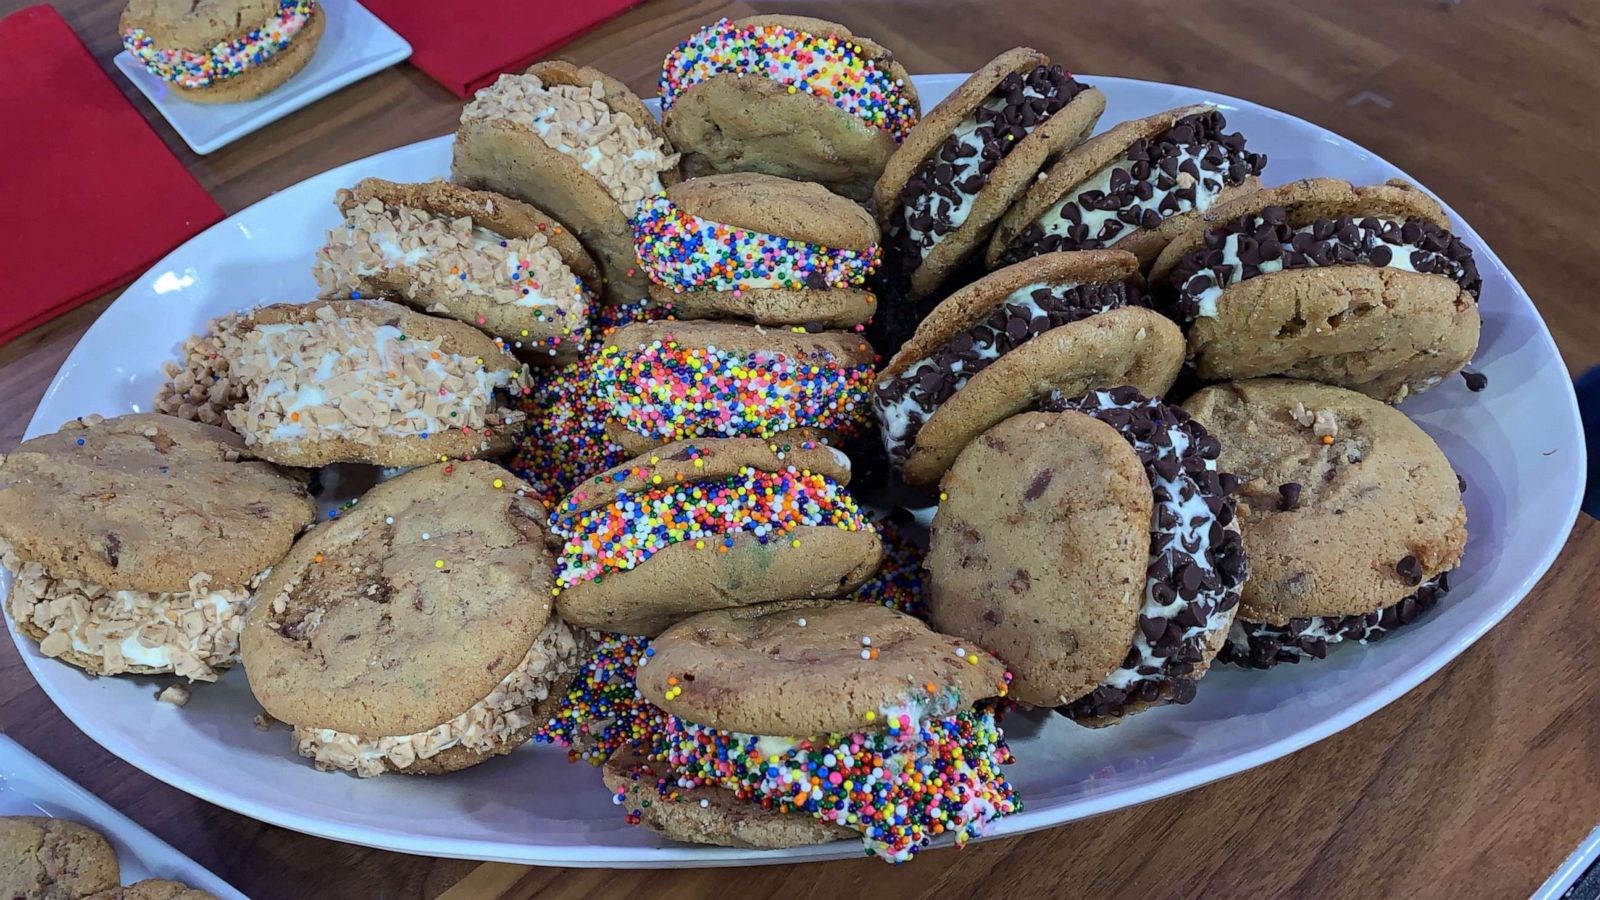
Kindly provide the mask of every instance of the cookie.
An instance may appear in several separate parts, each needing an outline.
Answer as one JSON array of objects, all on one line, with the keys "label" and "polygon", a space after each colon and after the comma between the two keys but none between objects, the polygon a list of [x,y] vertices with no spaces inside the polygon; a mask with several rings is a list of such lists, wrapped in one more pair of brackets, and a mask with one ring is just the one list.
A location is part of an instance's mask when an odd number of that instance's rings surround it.
[{"label": "cookie", "polygon": [[215,680],[216,670],[236,662],[239,625],[262,574],[287,552],[296,534],[313,520],[315,508],[301,483],[248,456],[241,438],[220,428],[156,414],[136,414],[109,419],[94,416],[69,422],[56,432],[26,441],[0,463],[0,557],[14,578],[8,606],[16,627],[40,644],[40,652],[97,674],[176,672],[193,680]]},{"label": "cookie", "polygon": [[1413,620],[1448,591],[1447,573],[1459,565],[1467,539],[1466,516],[1454,470],[1435,442],[1404,414],[1383,403],[1347,389],[1288,379],[1260,379],[1203,388],[1183,406],[1211,431],[1226,437],[1218,464],[1242,479],[1237,516],[1250,552],[1251,571],[1223,659],[1258,668],[1324,656],[1329,645],[1349,640],[1365,643]]},{"label": "cookie", "polygon": [[849,328],[865,322],[874,313],[875,297],[861,285],[879,266],[878,225],[862,208],[816,185],[753,173],[739,173],[690,179],[641,204],[632,222],[639,261],[651,280],[650,297],[682,319],[739,318],[766,325],[805,325],[817,328]]},{"label": "cookie", "polygon": [[509,472],[482,460],[423,466],[376,486],[351,508],[303,536],[267,578],[241,637],[242,656],[252,691],[269,715],[295,726],[296,748],[325,769],[347,769],[365,777],[389,770],[430,773],[459,769],[516,748],[549,713],[541,703],[563,687],[578,665],[581,637],[551,612],[551,556],[547,548],[546,511]]},{"label": "cookie", "polygon": [[122,889],[121,900],[215,900],[214,895],[188,886],[179,882],[165,879],[146,879]]},{"label": "cookie", "polygon": [[1014,696],[1025,703],[1051,707],[1082,724],[1103,726],[1154,704],[1187,702],[1229,630],[1247,565],[1234,514],[1234,478],[1217,470],[1218,441],[1178,408],[1142,396],[1131,386],[1047,399],[1041,412],[1022,413],[991,428],[964,449],[941,483],[942,499],[933,523],[928,557],[930,621],[994,652],[1012,668]]},{"label": "cookie", "polygon": [[125,50],[150,73],[168,83],[176,96],[201,103],[225,103],[252,100],[280,86],[309,62],[325,30],[327,14],[316,0],[130,0],[118,24]]},{"label": "cookie", "polygon": [[999,219],[1048,161],[1086,139],[1106,105],[1103,93],[1079,82],[1038,51],[1017,47],[990,61],[922,118],[890,159],[873,192],[883,236],[887,279],[905,286],[912,301],[926,297],[987,240]]},{"label": "cookie", "polygon": [[1477,349],[1480,327],[1477,299],[1481,283],[1470,248],[1449,231],[1449,221],[1436,201],[1403,182],[1357,188],[1335,178],[1307,179],[1250,194],[1212,208],[1163,251],[1151,270],[1151,283],[1165,311],[1185,327],[1189,355],[1201,380],[1217,381],[1281,375],[1348,387],[1389,403],[1430,388],[1463,367]]},{"label": "cookie", "polygon": [[888,50],[834,22],[802,16],[773,15],[720,20],[697,31],[666,56],[659,83],[665,131],[682,155],[687,176],[734,172],[755,172],[819,184],[853,200],[866,202],[886,163],[916,121],[921,107],[911,77]]},{"label": "cookie", "polygon": [[[640,695],[669,714],[639,755],[625,747],[608,765],[607,783],[638,820],[674,839],[727,845],[790,846],[833,838],[841,825],[860,833],[868,851],[895,862],[908,859],[937,834],[951,832],[961,844],[1017,808],[1014,792],[1000,769],[1012,760],[987,698],[1006,695],[1006,669],[988,654],[883,606],[839,601],[806,601],[701,613],[656,637],[637,671]],[[803,774],[810,788],[797,790],[795,776]]]},{"label": "cookie", "polygon": [[620,304],[644,298],[648,284],[636,261],[628,220],[640,200],[660,193],[664,186],[677,180],[678,158],[659,123],[625,85],[595,69],[553,60],[537,63],[522,74],[506,74],[481,91],[464,107],[453,145],[452,180],[470,187],[489,190],[532,204],[554,216],[581,240],[603,270],[605,303]]},{"label": "cookie", "polygon": [[1045,253],[1114,247],[1135,254],[1143,267],[1149,265],[1166,245],[1208,208],[1260,188],[1259,175],[1266,163],[1265,155],[1247,150],[1243,134],[1226,132],[1225,115],[1213,106],[1199,105],[1178,108],[1115,126],[1066,153],[1041,174],[1003,215],[987,246],[984,263],[992,269]]},{"label": "cookie", "polygon": [[99,895],[115,897],[120,888],[119,869],[113,849],[103,836],[87,826],[64,819],[28,816],[0,816],[0,897],[48,900],[78,900]]},{"label": "cookie", "polygon": [[602,344],[588,371],[610,439],[636,455],[664,442],[697,437],[763,437],[793,444],[808,437],[841,440],[860,431],[870,414],[868,394],[873,377],[874,351],[860,336],[836,332],[808,333],[802,329],[772,329],[726,322],[639,322],[618,330]]},{"label": "cookie", "polygon": [[1146,307],[1136,258],[1120,251],[1084,251],[1040,256],[992,274],[952,294],[929,313],[912,336],[878,376],[871,399],[886,454],[908,484],[931,490],[967,443],[988,428],[1055,391],[1073,394],[1096,388],[1130,384],[1157,396],[1172,386],[1183,361],[1182,335],[1172,323]]},{"label": "cookie", "polygon": [[847,594],[872,575],[882,555],[881,541],[845,487],[849,480],[849,461],[833,447],[802,443],[783,450],[756,438],[684,440],[664,445],[584,483],[555,508],[550,527],[559,544],[556,566],[557,610],[572,625],[616,633],[652,635],[679,620],[702,611],[772,601]]},{"label": "cookie", "polygon": [[167,365],[169,379],[156,399],[155,408],[220,419],[243,436],[251,454],[284,465],[312,467],[347,461],[387,466],[414,466],[439,460],[501,453],[509,450],[525,416],[514,408],[515,398],[528,389],[526,371],[504,344],[459,321],[432,316],[383,300],[325,300],[304,304],[276,304],[215,321],[210,338],[185,344],[185,363]]},{"label": "cookie", "polygon": [[428,312],[465,322],[503,340],[520,356],[534,363],[561,364],[576,360],[587,336],[590,299],[600,291],[599,270],[574,236],[536,207],[489,192],[476,191],[440,181],[405,185],[371,177],[338,192],[334,201],[344,218],[319,249],[313,271],[322,295],[329,299],[387,297]]}]

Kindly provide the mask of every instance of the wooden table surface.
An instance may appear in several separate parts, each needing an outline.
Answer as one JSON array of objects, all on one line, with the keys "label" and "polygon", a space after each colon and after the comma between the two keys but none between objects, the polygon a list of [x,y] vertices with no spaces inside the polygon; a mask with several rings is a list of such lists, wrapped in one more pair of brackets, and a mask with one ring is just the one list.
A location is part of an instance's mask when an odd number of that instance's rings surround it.
[{"label": "wooden table surface", "polygon": [[[929,854],[898,870],[870,859],[800,866],[667,872],[540,869],[405,856],[332,843],[254,822],[158,783],[108,754],[69,723],[35,685],[8,642],[0,642],[0,728],[74,779],[254,897],[792,897],[823,893],[885,897],[1014,896],[1527,896],[1600,819],[1600,680],[1592,587],[1600,578],[1600,523],[1582,517],[1554,569],[1506,621],[1432,679],[1366,721],[1291,757],[1180,796],[1052,830]],[[786,11],[831,18],[892,48],[913,73],[968,71],[1014,45],[1032,45],[1075,70],[1188,84],[1246,97],[1322,124],[1390,158],[1450,201],[1498,251],[1538,304],[1573,372],[1600,362],[1600,317],[1592,312],[1600,268],[1593,227],[1600,187],[1591,170],[1593,128],[1600,116],[1600,3],[1592,0],[1350,0],[1321,4],[1017,0],[1001,5],[913,0],[751,3],[657,1],[641,6],[561,49],[560,56],[600,67],[648,95],[664,52],[696,27],[723,15]],[[195,157],[123,79],[113,78],[229,213],[328,167],[451,130],[461,103],[418,71],[403,65],[356,84],[208,157]],[[0,452],[14,446],[52,374],[114,292],[0,348]],[[120,4],[99,0],[57,0],[55,4],[110,72]],[[0,0],[0,16],[26,3]]]}]

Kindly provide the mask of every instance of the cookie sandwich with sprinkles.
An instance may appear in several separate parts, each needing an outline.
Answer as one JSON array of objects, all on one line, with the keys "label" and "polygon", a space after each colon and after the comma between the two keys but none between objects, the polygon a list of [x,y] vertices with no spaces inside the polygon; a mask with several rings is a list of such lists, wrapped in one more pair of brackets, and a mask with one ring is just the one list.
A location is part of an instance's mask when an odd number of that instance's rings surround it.
[{"label": "cookie sandwich with sprinkles", "polygon": [[880,263],[879,232],[874,219],[859,206],[814,184],[753,173],[739,173],[688,179],[641,203],[631,223],[640,264],[651,281],[649,296],[681,319],[736,318],[767,325],[805,326],[812,330],[853,328],[867,321],[875,311],[875,296],[864,285]]},{"label": "cookie sandwich with sprinkles", "polygon": [[482,460],[422,466],[374,487],[351,509],[305,534],[267,577],[240,641],[251,690],[270,716],[294,726],[295,749],[324,770],[345,770],[364,777],[391,771],[433,775],[465,768],[519,747],[552,715],[587,648],[587,636],[568,627],[551,609],[552,557],[547,547],[546,510],[509,472]]},{"label": "cookie sandwich with sprinkles", "polygon": [[1237,479],[1219,469],[1220,441],[1182,410],[1126,386],[1046,399],[1038,411],[1019,414],[989,429],[965,448],[943,480],[927,558],[930,620],[936,629],[956,634],[995,653],[1013,671],[1012,698],[1037,707],[1051,707],[1083,725],[1104,726],[1152,705],[1187,702],[1227,637],[1248,571],[1235,511]]},{"label": "cookie sandwich with sprinkles", "polygon": [[605,302],[619,305],[644,298],[648,285],[636,262],[628,221],[639,201],[655,195],[678,178],[678,157],[657,120],[624,84],[597,70],[561,61],[543,61],[520,74],[507,74],[478,92],[463,109],[453,145],[452,180],[473,188],[493,191],[533,205],[550,214],[577,235],[602,268]]},{"label": "cookie sandwich with sprinkles", "polygon": [[600,289],[599,270],[574,236],[536,207],[489,192],[472,190],[441,181],[406,185],[371,177],[337,193],[335,203],[344,218],[319,249],[313,270],[321,294],[328,299],[383,297],[467,323],[505,341],[517,355],[539,366],[570,362],[578,356],[587,337],[590,300]]},{"label": "cookie sandwich with sprinkles", "polygon": [[640,322],[618,330],[605,341],[589,366],[589,376],[609,438],[636,455],[664,442],[688,438],[753,436],[783,445],[819,439],[836,444],[860,432],[870,415],[869,396],[875,356],[869,344],[857,335],[838,332],[809,333],[802,329],[770,329],[724,322]]},{"label": "cookie sandwich with sprinkles", "polygon": [[1000,217],[1048,161],[1086,139],[1106,106],[1102,92],[1083,84],[1035,49],[1015,48],[990,61],[929,112],[904,140],[874,187],[874,201],[885,241],[885,280],[906,290],[913,301],[926,297],[986,241]]},{"label": "cookie sandwich with sprinkles", "polygon": [[1178,328],[1147,306],[1136,258],[1119,250],[1047,254],[998,271],[950,295],[929,313],[903,347],[878,374],[871,399],[886,455],[908,484],[931,490],[971,439],[1011,415],[1029,408],[1055,390],[1075,395],[1091,388],[1130,384],[1151,395],[1163,395],[1176,378],[1183,361],[1183,338]]},{"label": "cookie sandwich with sprinkles", "polygon": [[605,767],[604,778],[629,818],[673,839],[697,843],[770,849],[859,837],[866,854],[904,863],[941,835],[961,846],[1022,806],[1002,769],[1013,760],[996,720],[994,700],[1007,694],[1009,677],[1000,661],[960,639],[936,633],[918,620],[878,605],[834,602],[809,602],[707,612],[674,626],[655,639],[637,668],[639,694],[665,711],[654,734],[617,752]]},{"label": "cookie sandwich with sprinkles", "polygon": [[241,102],[259,97],[282,84],[308,64],[326,28],[326,13],[317,0],[220,0],[203,4],[179,0],[129,0],[119,24],[123,46],[136,62],[173,89],[174,95],[194,102],[211,103]]},{"label": "cookie sandwich with sprinkles", "polygon": [[1315,177],[1260,191],[1213,208],[1161,252],[1149,275],[1161,309],[1185,328],[1190,359],[1203,382],[1283,375],[1350,388],[1391,403],[1430,388],[1463,368],[1476,351],[1481,325],[1477,302],[1481,284],[1471,249],[1450,231],[1450,222],[1437,201],[1402,181],[1358,188],[1338,179]]},{"label": "cookie sandwich with sprinkles", "polygon": [[1211,386],[1185,400],[1184,407],[1214,432],[1228,436],[1218,462],[1242,480],[1237,516],[1250,552],[1251,574],[1220,660],[1258,669],[1325,657],[1332,645],[1348,642],[1369,643],[1418,618],[1447,594],[1449,572],[1459,566],[1467,539],[1466,512],[1460,498],[1460,482],[1438,445],[1404,413],[1351,390],[1303,381],[1268,378]]},{"label": "cookie sandwich with sprinkles", "polygon": [[1208,208],[1260,188],[1259,175],[1267,162],[1264,155],[1247,150],[1244,135],[1228,131],[1224,114],[1214,107],[1201,105],[1178,108],[1118,125],[1072,149],[1043,171],[1002,217],[985,251],[985,264],[992,269],[1044,253],[1113,247],[1133,253],[1147,267],[1167,244]]},{"label": "cookie sandwich with sprinkles", "polygon": [[702,611],[773,601],[847,595],[874,574],[882,556],[882,544],[869,519],[845,488],[851,478],[848,458],[829,446],[807,443],[780,447],[757,438],[682,441],[664,445],[583,483],[555,508],[550,523],[556,547],[556,609],[572,625],[620,634],[653,635],[677,621]]},{"label": "cookie sandwich with sprinkles", "polygon": [[666,133],[683,155],[684,172],[690,176],[740,171],[757,172],[816,183],[854,200],[866,201],[890,156],[916,122],[921,107],[911,78],[888,50],[834,22],[807,17],[774,15],[720,20],[693,33],[665,58],[660,79],[660,99]]},{"label": "cookie sandwich with sprinkles", "polygon": [[93,416],[69,422],[58,431],[27,440],[0,461],[0,561],[13,577],[7,605],[14,629],[38,643],[38,652],[98,675],[173,673],[193,681],[211,681],[238,660],[239,631],[264,576],[288,551],[295,535],[312,521],[316,511],[301,482],[250,456],[241,438],[221,428],[158,414],[137,414],[108,419]]},{"label": "cookie sandwich with sprinkles", "polygon": [[412,466],[442,460],[508,452],[525,417],[515,403],[528,388],[527,370],[503,343],[460,321],[431,316],[388,301],[363,299],[270,305],[213,321],[210,333],[184,343],[184,362],[167,364],[167,378],[155,401],[156,408],[205,420],[218,419],[240,434],[252,455],[283,465],[313,467],[344,461],[386,466]]}]

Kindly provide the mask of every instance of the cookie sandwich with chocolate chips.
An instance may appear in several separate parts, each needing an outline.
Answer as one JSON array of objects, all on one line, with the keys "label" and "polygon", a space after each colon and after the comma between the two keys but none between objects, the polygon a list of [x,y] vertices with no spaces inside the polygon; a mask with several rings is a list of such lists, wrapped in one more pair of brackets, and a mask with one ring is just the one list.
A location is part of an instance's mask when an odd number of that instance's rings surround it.
[{"label": "cookie sandwich with chocolate chips", "polygon": [[335,203],[344,218],[318,252],[313,271],[322,296],[332,299],[384,297],[467,323],[505,341],[520,356],[536,364],[562,364],[576,359],[587,336],[590,300],[600,289],[599,270],[574,236],[540,210],[516,200],[443,182],[404,184],[370,178],[337,193]]},{"label": "cookie sandwich with chocolate chips", "polygon": [[1048,161],[1086,139],[1106,106],[1102,92],[1083,84],[1035,49],[1015,48],[984,65],[922,119],[891,158],[874,189],[874,200],[885,240],[886,280],[904,287],[913,300],[928,296],[988,238],[1000,217]]},{"label": "cookie sandwich with chocolate chips", "polygon": [[744,319],[764,325],[804,326],[811,330],[852,328],[871,318],[876,298],[864,285],[880,263],[879,231],[872,217],[859,206],[816,185],[750,172],[688,179],[641,203],[631,223],[639,261],[650,281],[649,297],[681,319]]},{"label": "cookie sandwich with chocolate chips", "polygon": [[211,681],[238,660],[238,634],[262,580],[316,513],[302,483],[253,458],[238,435],[217,427],[157,414],[135,414],[108,419],[94,416],[66,423],[59,431],[28,440],[0,461],[0,560],[13,577],[7,607],[15,628],[39,644],[39,652],[97,675],[174,673],[194,681]]},{"label": "cookie sandwich with chocolate chips", "polygon": [[1174,382],[1183,361],[1183,339],[1177,327],[1147,307],[1136,258],[1118,250],[1047,254],[998,271],[950,295],[928,314],[913,336],[878,374],[872,401],[886,454],[908,484],[931,489],[967,444],[983,431],[1056,391],[1074,395],[1093,388],[1130,384],[1151,395],[1162,395]]},{"label": "cookie sandwich with chocolate chips", "polygon": [[985,264],[992,269],[1043,253],[1113,247],[1133,253],[1144,267],[1150,264],[1167,244],[1208,208],[1260,188],[1259,174],[1267,161],[1263,155],[1247,150],[1244,135],[1229,131],[1222,111],[1204,105],[1178,108],[1118,125],[1076,147],[1043,171],[1002,217],[985,251]]},{"label": "cookie sandwich with chocolate chips", "polygon": [[990,428],[965,448],[941,482],[942,501],[934,518],[928,555],[930,621],[936,629],[959,635],[999,656],[1013,672],[1012,698],[1029,705],[1052,708],[1084,725],[1105,725],[1152,705],[1187,702],[1228,635],[1248,569],[1235,513],[1236,478],[1219,469],[1220,441],[1181,409],[1123,387],[1046,399],[1041,411],[1022,413]]},{"label": "cookie sandwich with chocolate chips", "polygon": [[911,78],[888,50],[834,22],[802,16],[775,15],[720,20],[692,34],[666,57],[660,78],[660,97],[665,131],[683,156],[684,172],[690,176],[731,172],[757,172],[814,183],[857,201],[867,200],[889,157],[916,123],[920,107]]},{"label": "cookie sandwich with chocolate chips", "polygon": [[521,74],[503,75],[464,106],[453,146],[452,180],[469,187],[493,191],[532,204],[555,217],[581,239],[603,270],[605,303],[620,304],[644,298],[648,285],[635,259],[628,219],[640,200],[657,194],[678,178],[678,157],[657,120],[624,84],[597,70],[554,60],[537,63]]},{"label": "cookie sandwich with chocolate chips", "polygon": [[184,0],[130,0],[121,16],[119,27],[124,48],[145,69],[171,86],[175,96],[201,104],[249,101],[274,89],[305,67],[312,57],[326,28],[326,12],[317,0],[215,0],[206,4]]},{"label": "cookie sandwich with chocolate chips", "polygon": [[583,656],[585,638],[551,611],[552,559],[547,547],[546,510],[511,473],[483,460],[422,466],[372,488],[358,504],[303,536],[262,585],[261,599],[247,621],[240,645],[252,692],[270,716],[293,725],[296,750],[323,770],[345,770],[364,777],[391,771],[432,775],[465,768],[517,748],[549,717]]},{"label": "cookie sandwich with chocolate chips", "polygon": [[1476,350],[1481,325],[1477,302],[1481,284],[1471,249],[1454,234],[1440,204],[1403,181],[1359,188],[1337,179],[1316,177],[1261,191],[1215,206],[1161,252],[1149,275],[1162,309],[1183,326],[1197,375],[1206,382],[1282,375],[1346,387],[1390,403],[1428,389],[1464,367]]},{"label": "cookie sandwich with chocolate chips", "polygon": [[583,483],[556,508],[550,522],[556,545],[556,606],[562,617],[575,625],[614,633],[650,635],[700,611],[782,600],[846,595],[873,575],[882,556],[882,544],[871,523],[845,488],[851,478],[848,458],[829,446],[806,443],[781,448],[758,438],[682,441],[664,445]]},{"label": "cookie sandwich with chocolate chips", "polygon": [[636,671],[638,692],[666,713],[639,749],[623,748],[605,766],[605,782],[634,820],[671,839],[724,846],[775,848],[823,843],[859,835],[868,853],[902,863],[944,833],[960,844],[987,831],[995,820],[1022,808],[1002,769],[1012,761],[990,699],[1006,696],[1008,677],[1001,662],[959,638],[936,633],[917,620],[879,605],[816,601],[701,613],[656,637]]},{"label": "cookie sandwich with chocolate chips", "polygon": [[875,354],[862,337],[840,332],[809,333],[802,329],[771,329],[728,322],[664,321],[636,323],[620,329],[603,342],[586,371],[608,438],[636,455],[658,444],[686,438],[765,437],[780,445],[820,439],[835,444],[860,432],[870,416],[869,399]]},{"label": "cookie sandwich with chocolate chips", "polygon": [[1414,621],[1447,594],[1449,572],[1459,565],[1467,539],[1466,516],[1455,473],[1437,444],[1402,412],[1355,391],[1288,379],[1258,379],[1204,388],[1183,405],[1212,431],[1225,437],[1219,463],[1241,479],[1237,516],[1250,552],[1251,572],[1221,660],[1253,668],[1324,658],[1332,645],[1347,642],[1368,643]]},{"label": "cookie sandwich with chocolate chips", "polygon": [[514,405],[527,387],[527,371],[503,343],[460,321],[432,316],[383,300],[326,300],[303,304],[278,304],[224,317],[211,324],[211,334],[186,341],[183,364],[168,363],[168,379],[156,399],[156,408],[207,420],[218,419],[242,435],[251,454],[284,465],[314,467],[342,461],[399,467],[506,452],[525,417]]}]

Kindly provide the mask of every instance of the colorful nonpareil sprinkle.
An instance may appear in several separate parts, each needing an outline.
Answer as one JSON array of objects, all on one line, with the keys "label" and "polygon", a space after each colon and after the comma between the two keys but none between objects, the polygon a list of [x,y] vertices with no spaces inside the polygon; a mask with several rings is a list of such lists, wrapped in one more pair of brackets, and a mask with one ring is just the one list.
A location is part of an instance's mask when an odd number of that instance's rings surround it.
[{"label": "colorful nonpareil sprinkle", "polygon": [[880,263],[880,247],[875,243],[862,250],[839,249],[717,223],[686,213],[662,193],[641,201],[631,223],[639,259],[649,279],[674,291],[728,291],[752,288],[819,289],[861,286]]},{"label": "colorful nonpareil sprinkle", "polygon": [[926,554],[926,548],[914,540],[905,525],[891,518],[873,523],[884,545],[884,557],[876,573],[847,598],[854,601],[882,605],[926,621],[927,613],[924,591],[923,561]]},{"label": "colorful nonpareil sprinkle", "polygon": [[660,737],[658,754],[674,771],[657,786],[668,801],[682,791],[709,785],[730,790],[740,799],[782,812],[808,813],[824,821],[860,831],[868,853],[902,863],[937,836],[951,832],[959,845],[985,832],[993,820],[1020,810],[1022,805],[1000,768],[1014,761],[991,710],[964,712],[948,718],[918,720],[912,708],[888,710],[880,719],[885,729],[789,742],[783,752],[772,752],[774,739],[720,731],[671,719],[676,727]]},{"label": "colorful nonpareil sprinkle", "polygon": [[[610,504],[580,512],[575,509],[583,500],[577,491],[551,517],[551,530],[565,542],[556,566],[557,590],[637,567],[664,547],[687,541],[725,551],[734,545],[734,534],[750,534],[765,545],[802,526],[835,527],[851,531],[871,531],[873,526],[842,486],[824,476],[791,468],[774,473],[745,467],[737,474],[720,480],[665,484],[637,493],[620,492]],[[645,468],[602,476],[623,480],[632,475],[650,475]]]},{"label": "colorful nonpareil sprinkle", "polygon": [[650,652],[648,638],[611,635],[603,639],[579,670],[557,712],[533,734],[534,741],[567,746],[569,761],[584,761],[599,767],[617,750],[625,747],[645,748],[659,735],[668,731],[668,714],[644,699],[637,690],[635,679],[639,662]]},{"label": "colorful nonpareil sprinkle", "polygon": [[848,435],[859,431],[871,411],[868,398],[874,374],[871,364],[851,365],[833,356],[797,357],[768,351],[744,352],[683,345],[670,338],[631,348],[609,345],[594,358],[592,376],[599,407],[637,433],[654,435],[664,441],[695,437],[770,436],[801,426]]},{"label": "colorful nonpareil sprinkle", "polygon": [[270,20],[236,38],[219,43],[207,51],[195,51],[178,48],[158,48],[144,29],[132,28],[123,33],[123,44],[133,57],[156,76],[185,88],[203,88],[235,76],[252,67],[260,65],[288,46],[318,10],[315,0],[281,0],[277,14]]},{"label": "colorful nonpareil sprinkle", "polygon": [[898,143],[917,121],[918,107],[885,61],[869,57],[863,47],[847,38],[807,33],[776,24],[739,25],[725,18],[701,29],[682,43],[664,60],[659,89],[662,111],[668,111],[681,93],[717,75],[764,77],[789,87],[791,93],[803,92],[819,98],[873,126],[888,131]]}]

